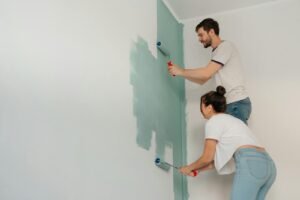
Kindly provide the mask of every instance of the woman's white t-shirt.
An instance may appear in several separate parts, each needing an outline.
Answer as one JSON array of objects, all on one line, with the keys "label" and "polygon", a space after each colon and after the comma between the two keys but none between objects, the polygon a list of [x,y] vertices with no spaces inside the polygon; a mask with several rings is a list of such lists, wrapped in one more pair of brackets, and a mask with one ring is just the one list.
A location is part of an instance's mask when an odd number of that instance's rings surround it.
[{"label": "woman's white t-shirt", "polygon": [[205,126],[205,139],[213,139],[218,141],[216,147],[216,151],[214,159],[215,168],[219,174],[232,174],[235,170],[235,163],[233,157],[233,155],[237,149],[241,146],[246,145],[252,145],[260,147],[263,147],[258,141],[257,139],[245,123],[239,119],[228,114],[221,113],[213,116],[208,120]]}]

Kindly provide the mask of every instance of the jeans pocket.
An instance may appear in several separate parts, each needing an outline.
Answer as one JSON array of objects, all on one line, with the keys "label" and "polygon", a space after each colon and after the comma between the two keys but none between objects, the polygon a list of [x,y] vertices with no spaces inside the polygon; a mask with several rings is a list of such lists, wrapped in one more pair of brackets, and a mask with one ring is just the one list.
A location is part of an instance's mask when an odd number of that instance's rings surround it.
[{"label": "jeans pocket", "polygon": [[269,173],[269,169],[268,160],[261,158],[247,158],[247,163],[249,172],[251,176],[257,179],[265,179],[267,178]]}]

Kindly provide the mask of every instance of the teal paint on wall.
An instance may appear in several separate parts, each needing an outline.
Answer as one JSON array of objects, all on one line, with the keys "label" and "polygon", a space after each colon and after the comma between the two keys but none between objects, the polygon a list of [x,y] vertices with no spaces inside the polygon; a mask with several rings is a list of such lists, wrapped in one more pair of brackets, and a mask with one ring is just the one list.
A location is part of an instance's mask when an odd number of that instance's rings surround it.
[{"label": "teal paint on wall", "polygon": [[[181,166],[186,164],[186,139],[185,94],[184,79],[177,77],[171,77],[168,73],[166,64],[168,60],[165,56],[158,51],[157,58],[153,56],[146,41],[140,36],[135,43],[133,41],[130,57],[132,69],[131,67],[130,81],[133,87],[134,103],[133,101],[134,114],[137,120],[137,134],[136,141],[139,146],[144,149],[149,150],[151,146],[151,140],[155,135],[156,149],[156,153],[160,158],[164,158],[166,147],[172,148],[173,154],[173,164],[177,166]],[[170,56],[173,62],[183,66],[183,25],[177,22],[170,12],[161,0],[157,0],[157,40],[162,42],[168,49],[171,55]],[[187,179],[175,170],[173,171],[174,189],[174,194],[175,200],[184,200],[188,199],[187,188]]]}]

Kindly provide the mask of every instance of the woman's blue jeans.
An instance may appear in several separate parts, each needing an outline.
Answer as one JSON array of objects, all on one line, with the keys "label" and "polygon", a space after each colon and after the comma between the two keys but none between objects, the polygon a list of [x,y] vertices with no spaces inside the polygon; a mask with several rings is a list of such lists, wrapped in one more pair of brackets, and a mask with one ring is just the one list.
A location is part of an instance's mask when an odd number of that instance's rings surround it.
[{"label": "woman's blue jeans", "polygon": [[269,153],[259,151],[253,148],[245,148],[243,149],[239,149],[234,155],[236,166],[236,172],[234,178],[231,197],[231,200],[264,200],[268,191],[274,182],[276,177],[276,168],[274,163],[272,159],[268,154]]},{"label": "woman's blue jeans", "polygon": [[247,120],[249,119],[251,112],[251,102],[249,98],[248,96],[248,98],[228,104],[227,105],[226,113],[231,115],[241,120],[246,124],[247,124]]}]

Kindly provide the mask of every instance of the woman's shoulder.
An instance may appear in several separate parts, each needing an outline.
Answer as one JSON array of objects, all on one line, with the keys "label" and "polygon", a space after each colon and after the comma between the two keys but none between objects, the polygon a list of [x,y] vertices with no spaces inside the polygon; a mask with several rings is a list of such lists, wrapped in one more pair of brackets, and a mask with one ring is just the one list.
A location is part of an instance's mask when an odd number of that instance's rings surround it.
[{"label": "woman's shoulder", "polygon": [[235,117],[229,114],[224,113],[220,113],[215,115],[209,119],[208,123],[211,124],[238,124],[243,123],[242,121]]},{"label": "woman's shoulder", "polygon": [[219,113],[215,115],[210,119],[215,120],[228,120],[233,118],[233,116],[229,114],[225,113]]}]

